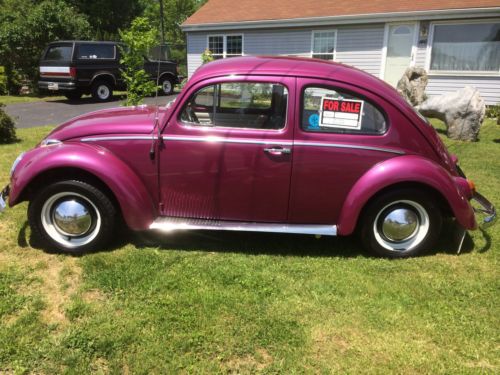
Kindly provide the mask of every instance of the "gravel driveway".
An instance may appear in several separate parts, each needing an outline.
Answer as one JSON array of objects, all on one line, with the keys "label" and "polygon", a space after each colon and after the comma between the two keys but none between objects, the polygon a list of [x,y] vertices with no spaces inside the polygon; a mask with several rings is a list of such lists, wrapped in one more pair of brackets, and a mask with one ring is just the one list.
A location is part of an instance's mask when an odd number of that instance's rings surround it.
[{"label": "gravel driveway", "polygon": [[[46,125],[57,125],[76,116],[101,109],[117,107],[122,105],[123,99],[116,98],[112,101],[103,103],[96,103],[90,98],[84,98],[78,101],[61,100],[11,104],[5,107],[7,114],[14,118],[17,128],[27,128]],[[174,99],[177,95],[169,96],[158,96],[158,104],[163,105]],[[155,103],[155,98],[145,98],[144,103],[154,105]]]}]

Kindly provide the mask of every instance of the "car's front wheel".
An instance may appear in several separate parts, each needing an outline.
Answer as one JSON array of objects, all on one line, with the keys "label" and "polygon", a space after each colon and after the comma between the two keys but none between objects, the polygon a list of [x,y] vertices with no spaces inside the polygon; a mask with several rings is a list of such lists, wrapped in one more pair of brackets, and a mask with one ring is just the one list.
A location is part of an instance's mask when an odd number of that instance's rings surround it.
[{"label": "car's front wheel", "polygon": [[106,245],[111,237],[116,219],[116,209],[109,197],[97,188],[84,182],[72,180],[55,182],[47,186],[31,200],[28,210],[29,221],[33,234],[42,241],[47,248],[69,253],[80,253],[100,249]]},{"label": "car's front wheel", "polygon": [[378,255],[393,258],[400,258],[418,255],[431,248],[436,242],[441,231],[442,219],[441,211],[432,195],[416,189],[401,189],[390,191],[378,197],[366,207],[361,218],[361,239],[364,247]]}]

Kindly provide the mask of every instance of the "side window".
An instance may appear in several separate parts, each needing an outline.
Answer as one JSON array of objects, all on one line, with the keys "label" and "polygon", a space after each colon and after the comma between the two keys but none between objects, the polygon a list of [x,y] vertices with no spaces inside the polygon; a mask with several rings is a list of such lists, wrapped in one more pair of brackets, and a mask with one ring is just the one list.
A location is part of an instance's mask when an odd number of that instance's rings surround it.
[{"label": "side window", "polygon": [[73,50],[72,46],[68,45],[61,45],[59,46],[50,46],[47,51],[44,58],[45,60],[60,61],[71,61],[72,50]]},{"label": "side window", "polygon": [[95,59],[115,59],[115,46],[111,44],[79,44],[78,49],[77,58],[82,60]]},{"label": "side window", "polygon": [[345,133],[356,134],[381,134],[385,133],[387,126],[384,115],[375,106],[365,99],[340,91],[331,88],[317,87],[307,87],[304,91],[303,95],[302,112],[302,129],[309,132]]},{"label": "side window", "polygon": [[184,107],[180,117],[181,121],[193,125],[239,128],[268,129],[284,129],[286,119],[288,92],[286,87],[280,84],[239,82],[237,83],[225,83],[204,87],[194,94],[188,101]]}]

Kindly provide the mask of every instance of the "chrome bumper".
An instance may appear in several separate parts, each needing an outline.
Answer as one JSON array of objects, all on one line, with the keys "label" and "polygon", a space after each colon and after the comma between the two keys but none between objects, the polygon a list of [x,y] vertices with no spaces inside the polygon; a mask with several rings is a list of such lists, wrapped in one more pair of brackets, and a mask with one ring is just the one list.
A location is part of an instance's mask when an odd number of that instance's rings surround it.
[{"label": "chrome bumper", "polygon": [[0,193],[0,213],[4,211],[7,205],[6,202],[7,197],[9,196],[10,191],[10,187],[8,184]]},{"label": "chrome bumper", "polygon": [[495,223],[497,218],[496,210],[492,203],[482,195],[479,193],[475,192],[471,200],[472,206],[476,215],[479,226],[484,229],[489,227]]}]

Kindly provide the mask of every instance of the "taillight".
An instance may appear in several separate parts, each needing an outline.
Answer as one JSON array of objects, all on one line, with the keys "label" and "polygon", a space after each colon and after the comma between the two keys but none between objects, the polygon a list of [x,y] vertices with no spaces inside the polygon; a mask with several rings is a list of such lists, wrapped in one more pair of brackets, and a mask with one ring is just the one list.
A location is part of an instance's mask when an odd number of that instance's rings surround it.
[{"label": "taillight", "polygon": [[70,67],[70,75],[72,78],[76,78],[76,67]]}]

